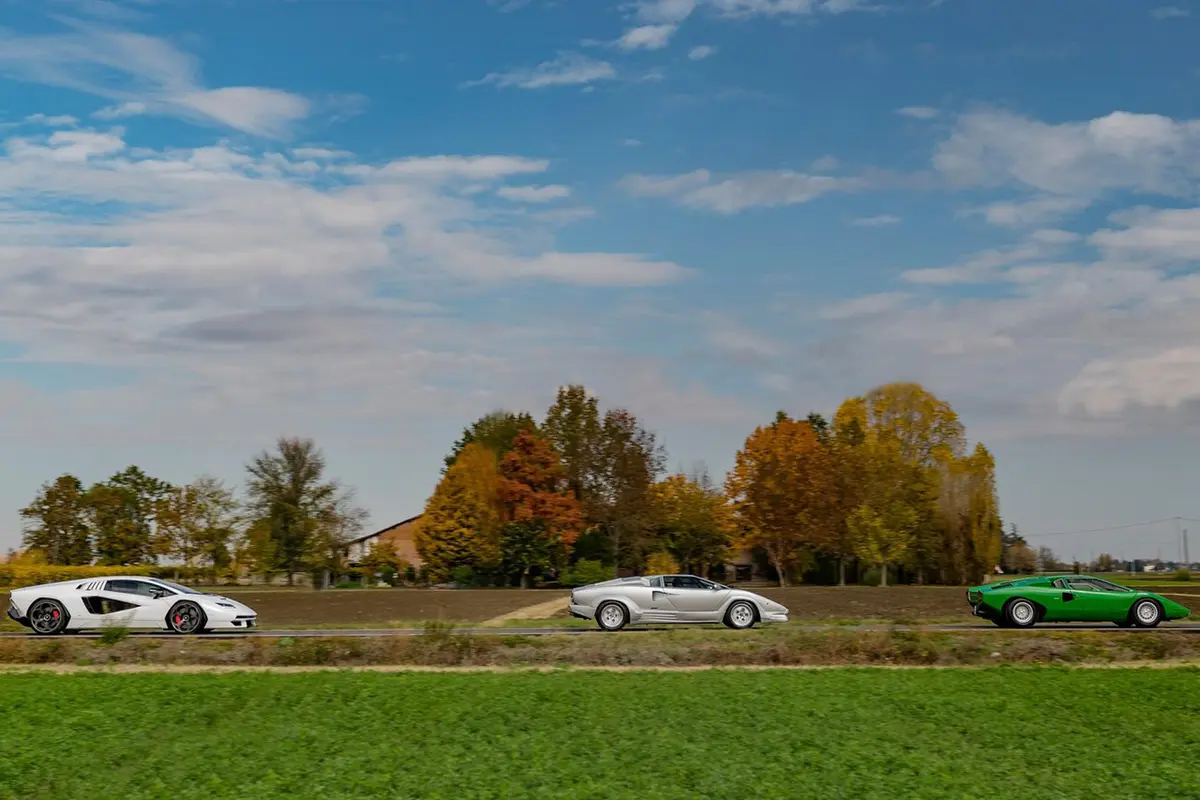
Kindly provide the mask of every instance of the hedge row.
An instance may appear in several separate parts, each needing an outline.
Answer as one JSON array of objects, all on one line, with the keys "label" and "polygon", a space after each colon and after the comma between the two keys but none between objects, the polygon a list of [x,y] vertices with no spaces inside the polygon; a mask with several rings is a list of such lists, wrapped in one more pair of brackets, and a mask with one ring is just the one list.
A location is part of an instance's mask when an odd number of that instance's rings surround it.
[{"label": "hedge row", "polygon": [[42,565],[0,565],[0,587],[9,588],[16,588],[54,582],[93,578],[114,575],[149,575],[162,569],[145,566],[136,567],[122,566],[64,566]]}]

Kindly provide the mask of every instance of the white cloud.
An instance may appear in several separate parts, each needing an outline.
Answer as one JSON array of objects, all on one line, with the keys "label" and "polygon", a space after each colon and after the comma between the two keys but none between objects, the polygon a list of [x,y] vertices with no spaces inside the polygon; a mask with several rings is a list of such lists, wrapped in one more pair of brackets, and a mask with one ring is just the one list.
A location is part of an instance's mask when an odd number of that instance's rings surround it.
[{"label": "white cloud", "polygon": [[856,218],[850,223],[856,227],[879,227],[895,225],[901,222],[901,218],[897,216],[889,214],[885,214],[868,217]]},{"label": "white cloud", "polygon": [[1026,227],[1051,222],[1086,208],[1090,203],[1089,199],[1066,196],[1043,195],[1022,201],[997,201],[978,209],[970,209],[964,214],[981,214],[989,224],[1007,227]]},{"label": "white cloud", "polygon": [[300,147],[291,149],[291,153],[297,158],[308,160],[333,160],[350,158],[353,154],[348,151],[317,147]]},{"label": "white cloud", "polygon": [[496,190],[496,195],[510,200],[528,203],[544,203],[568,197],[571,191],[568,187],[560,185],[546,185],[542,186],[524,186],[502,187]]},{"label": "white cloud", "polygon": [[738,360],[759,360],[772,358],[781,355],[783,349],[778,343],[760,333],[748,329],[729,319],[724,315],[710,312],[702,315],[702,322],[705,326],[706,338],[711,346]]},{"label": "white cloud", "polygon": [[627,175],[618,184],[634,196],[670,198],[683,205],[728,214],[735,213],[753,207],[790,205],[804,203],[828,193],[854,191],[861,187],[859,179],[817,176],[785,170],[775,171],[752,171],[736,173],[715,182],[710,171],[701,169],[675,176]]},{"label": "white cloud", "polygon": [[280,136],[307,113],[307,100],[278,90],[249,87],[207,89],[201,84],[198,60],[163,39],[88,23],[69,22],[69,32],[22,36],[0,29],[0,71],[12,78],[41,84],[65,87],[115,101],[117,105],[99,111],[101,117],[113,118],[138,113],[161,113],[187,116],[232,127],[248,133]]},{"label": "white cloud", "polygon": [[109,120],[137,116],[145,114],[150,110],[146,103],[138,101],[129,101],[112,106],[108,106],[98,110],[92,114],[92,117],[104,120]]},{"label": "white cloud", "polygon": [[1190,10],[1176,6],[1161,6],[1151,10],[1151,16],[1157,20],[1186,17],[1190,16]]},{"label": "white cloud", "polygon": [[1178,346],[1150,354],[1123,358],[1100,358],[1087,363],[1079,373],[1063,387],[1058,399],[1061,411],[1066,414],[1080,412],[1091,417],[1114,417],[1134,407],[1173,409],[1200,399],[1200,346]]},{"label": "white cloud", "polygon": [[502,88],[513,87],[525,89],[539,89],[562,86],[589,84],[596,81],[614,79],[617,73],[610,63],[592,58],[576,52],[563,52],[555,58],[531,68],[520,68],[501,73],[490,73],[481,79],[464,83],[464,87],[492,84]]},{"label": "white cloud", "polygon": [[617,41],[617,45],[621,50],[630,51],[639,49],[654,50],[665,48],[669,43],[672,36],[677,29],[675,25],[667,24],[660,25],[648,25],[636,27],[629,30]]},{"label": "white cloud", "polygon": [[826,172],[834,170],[840,165],[839,159],[831,155],[825,155],[814,160],[812,164],[812,170],[820,172]]},{"label": "white cloud", "polygon": [[294,124],[309,114],[309,103],[305,99],[283,91],[251,87],[229,87],[181,95],[174,101],[183,107],[194,110],[205,116],[247,133],[283,139]]},{"label": "white cloud", "polygon": [[696,0],[636,0],[635,17],[644,24],[677,24],[682,22],[692,14],[696,7]]},{"label": "white cloud", "polygon": [[1014,184],[1039,193],[1091,200],[1110,190],[1128,190],[1166,195],[1187,195],[1200,171],[1200,121],[1176,121],[1160,115],[1117,112],[1090,121],[1049,124],[1005,112],[985,111],[963,115],[949,138],[938,145],[933,160],[935,168],[957,185],[999,186]]},{"label": "white cloud", "polygon": [[910,106],[897,109],[896,114],[916,119],[926,120],[936,118],[940,113],[937,108],[925,106]]},{"label": "white cloud", "polygon": [[893,310],[902,305],[910,295],[899,292],[888,292],[861,296],[836,303],[821,309],[818,314],[822,319],[833,320],[843,320],[874,315]]},{"label": "white cloud", "polygon": [[1112,221],[1126,225],[1125,229],[1102,229],[1093,234],[1089,241],[1106,252],[1109,257],[1115,259],[1137,258],[1171,262],[1194,262],[1200,259],[1200,208],[1154,210],[1144,209],[1128,213],[1113,215]]},{"label": "white cloud", "polygon": [[692,48],[687,55],[690,60],[697,61],[706,59],[714,55],[718,52],[719,48],[711,45],[701,45]]},{"label": "white cloud", "polygon": [[622,144],[627,147],[638,147],[642,145],[641,141],[635,138],[627,138],[623,140]]},{"label": "white cloud", "polygon": [[71,127],[78,124],[78,118],[68,115],[47,115],[40,113],[27,116],[24,121],[31,124],[40,124],[49,127]]}]

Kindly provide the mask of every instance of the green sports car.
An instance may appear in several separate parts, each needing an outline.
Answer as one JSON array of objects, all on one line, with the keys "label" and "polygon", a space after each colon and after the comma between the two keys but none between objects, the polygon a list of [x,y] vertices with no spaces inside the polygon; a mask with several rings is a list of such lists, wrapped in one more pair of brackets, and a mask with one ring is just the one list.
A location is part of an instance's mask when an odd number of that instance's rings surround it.
[{"label": "green sports car", "polygon": [[1112,622],[1122,627],[1156,627],[1161,621],[1186,618],[1191,613],[1189,609],[1159,594],[1125,587],[1097,577],[1073,574],[1069,575],[1030,577],[971,587],[967,591],[967,598],[975,615],[985,618],[1002,627],[1028,628],[1039,622]]}]

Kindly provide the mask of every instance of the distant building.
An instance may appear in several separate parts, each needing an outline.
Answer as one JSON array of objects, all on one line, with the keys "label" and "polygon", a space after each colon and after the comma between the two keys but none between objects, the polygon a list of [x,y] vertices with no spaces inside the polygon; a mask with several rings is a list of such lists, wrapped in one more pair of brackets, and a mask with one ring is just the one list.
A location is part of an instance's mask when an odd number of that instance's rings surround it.
[{"label": "distant building", "polygon": [[385,541],[392,543],[399,557],[418,569],[424,563],[416,549],[413,537],[416,526],[422,515],[417,515],[348,542],[343,552],[343,556],[351,565],[358,564],[376,542]]}]

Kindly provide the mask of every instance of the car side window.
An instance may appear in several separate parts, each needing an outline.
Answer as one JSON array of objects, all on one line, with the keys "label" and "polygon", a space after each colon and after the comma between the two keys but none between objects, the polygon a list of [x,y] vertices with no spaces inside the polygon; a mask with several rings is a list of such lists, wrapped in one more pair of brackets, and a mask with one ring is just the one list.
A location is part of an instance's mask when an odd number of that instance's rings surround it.
[{"label": "car side window", "polygon": [[706,587],[696,578],[692,576],[672,576],[664,580],[671,581],[668,585],[674,588],[701,589]]},{"label": "car side window", "polygon": [[660,576],[652,578],[649,582],[649,585],[653,587],[663,587],[663,581],[664,579]]},{"label": "car side window", "polygon": [[1067,585],[1065,580],[1060,578],[1054,581],[1053,586],[1060,589],[1066,589]]},{"label": "car side window", "polygon": [[1083,580],[1073,580],[1069,582],[1072,589],[1079,591],[1096,591],[1101,589],[1089,581]]},{"label": "car side window", "polygon": [[109,580],[104,588],[108,591],[130,594],[140,594],[137,587],[139,582],[124,580]]}]

